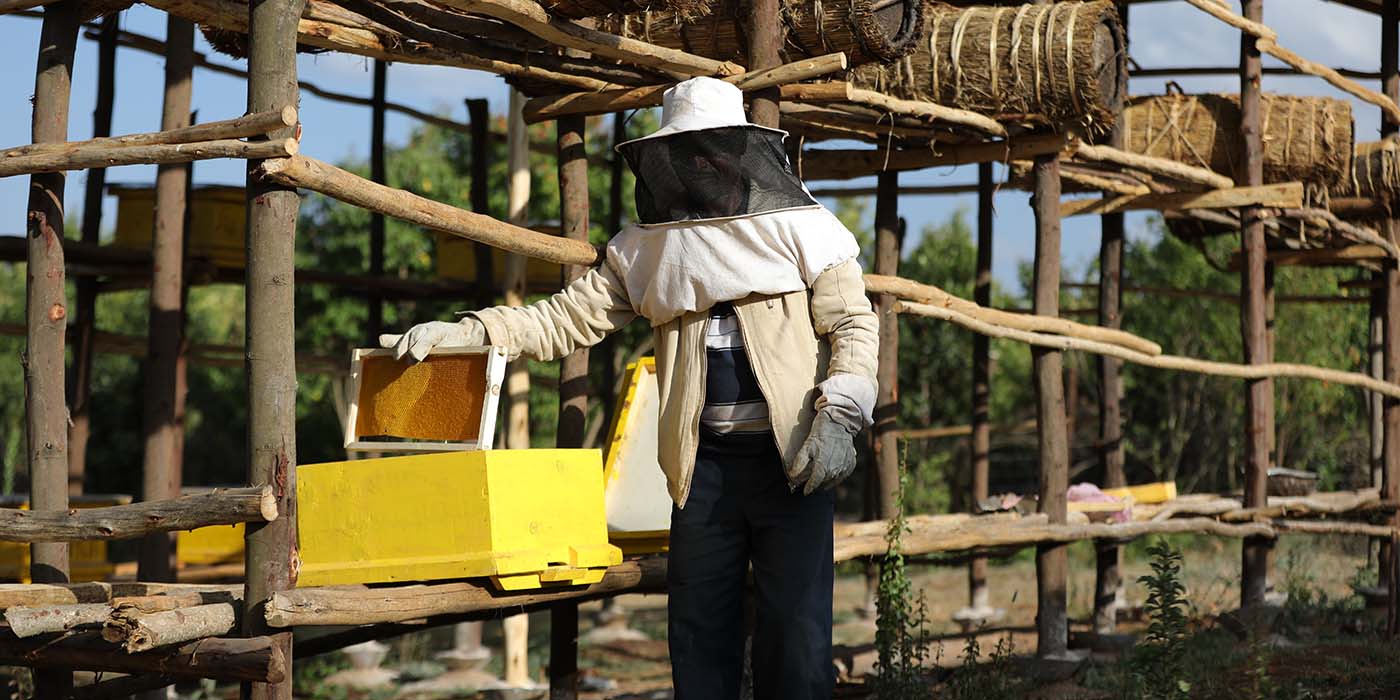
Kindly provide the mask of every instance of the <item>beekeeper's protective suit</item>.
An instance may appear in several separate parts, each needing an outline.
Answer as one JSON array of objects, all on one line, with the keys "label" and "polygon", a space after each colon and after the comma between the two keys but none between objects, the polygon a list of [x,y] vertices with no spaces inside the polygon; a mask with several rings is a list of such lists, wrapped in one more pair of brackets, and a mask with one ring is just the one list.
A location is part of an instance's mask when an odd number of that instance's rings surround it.
[{"label": "beekeeper's protective suit", "polygon": [[661,129],[617,147],[635,173],[638,220],[608,242],[605,262],[550,298],[523,308],[496,307],[471,313],[459,323],[427,323],[381,340],[399,355],[422,359],[433,346],[495,344],[546,361],[592,345],[641,314],[653,327],[660,394],[659,457],[674,502],[669,555],[669,641],[678,700],[737,699],[744,653],[743,594],[747,569],[752,565],[757,601],[752,664],[756,698],[829,699],[833,682],[831,655],[833,487],[855,467],[854,435],[870,424],[875,395],[877,319],[865,294],[854,236],[827,210],[815,202],[788,166],[780,131],[747,124],[739,89],[721,80],[694,77],[665,92]]}]

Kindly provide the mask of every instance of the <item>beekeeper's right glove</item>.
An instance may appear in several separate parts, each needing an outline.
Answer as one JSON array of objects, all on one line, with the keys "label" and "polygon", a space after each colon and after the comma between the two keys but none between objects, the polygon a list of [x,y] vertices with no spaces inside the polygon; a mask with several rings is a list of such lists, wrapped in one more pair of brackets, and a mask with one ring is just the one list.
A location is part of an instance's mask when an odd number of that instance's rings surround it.
[{"label": "beekeeper's right glove", "polygon": [[414,361],[422,361],[435,347],[476,346],[485,345],[487,340],[486,330],[483,324],[475,318],[467,317],[456,323],[434,321],[415,325],[402,335],[386,334],[378,336],[382,348],[392,348],[396,359],[404,359],[407,355]]}]

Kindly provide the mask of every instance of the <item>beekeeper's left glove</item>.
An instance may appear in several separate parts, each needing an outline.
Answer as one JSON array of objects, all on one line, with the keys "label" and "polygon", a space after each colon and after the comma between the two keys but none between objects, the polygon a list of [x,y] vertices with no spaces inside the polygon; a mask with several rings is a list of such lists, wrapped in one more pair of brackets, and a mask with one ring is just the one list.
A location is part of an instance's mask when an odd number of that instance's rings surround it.
[{"label": "beekeeper's left glove", "polygon": [[810,495],[820,489],[829,489],[848,477],[855,468],[857,456],[854,439],[860,428],[830,408],[823,408],[815,416],[808,436],[796,455],[793,466],[796,475],[791,480],[792,489],[802,487],[804,495]]},{"label": "beekeeper's left glove", "polygon": [[378,337],[381,347],[393,349],[395,358],[402,360],[407,355],[415,361],[422,361],[434,347],[445,346],[474,346],[486,344],[486,331],[484,325],[476,318],[468,317],[454,323],[434,321],[415,325],[402,335],[385,334]]}]

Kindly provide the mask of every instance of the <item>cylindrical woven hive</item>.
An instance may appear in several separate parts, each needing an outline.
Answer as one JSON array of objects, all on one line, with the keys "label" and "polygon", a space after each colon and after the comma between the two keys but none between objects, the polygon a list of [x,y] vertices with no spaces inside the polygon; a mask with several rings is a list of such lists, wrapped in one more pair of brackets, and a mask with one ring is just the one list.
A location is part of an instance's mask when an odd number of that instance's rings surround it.
[{"label": "cylindrical woven hive", "polygon": [[1380,200],[1392,200],[1400,190],[1400,140],[1390,138],[1379,141],[1356,144],[1351,177],[1340,182],[1330,190],[1331,195],[1339,197],[1363,197]]},{"label": "cylindrical woven hive", "polygon": [[712,8],[712,0],[545,0],[542,4],[549,13],[554,16],[573,19],[588,17],[598,17],[610,14],[667,11],[673,12],[687,21],[693,20],[708,15]]},{"label": "cylindrical woven hive", "polygon": [[958,7],[932,2],[926,11],[926,34],[918,49],[900,61],[886,66],[869,66],[855,73],[856,84],[901,98],[927,101],[1000,117],[1038,117],[1053,122],[1080,121],[1099,129],[1110,127],[1119,108],[1127,79],[1123,32],[1118,10],[1112,1],[1068,2],[1001,7]]},{"label": "cylindrical woven hive", "polygon": [[[923,0],[846,0],[824,3],[819,0],[782,0],[782,19],[785,35],[782,60],[789,62],[836,52],[846,52],[850,65],[893,61],[913,50],[922,36],[924,8]],[[674,9],[608,17],[602,24],[608,31],[719,60],[727,60],[747,64],[745,22],[746,4],[735,0],[718,0],[701,19],[688,19]]]},{"label": "cylindrical woven hive", "polygon": [[[1203,167],[1242,180],[1239,100],[1237,95],[1170,95],[1133,97],[1122,114],[1126,150]],[[1314,185],[1334,185],[1350,177],[1353,125],[1350,103],[1339,99],[1266,94],[1262,96],[1263,177],[1266,183],[1299,181]]]}]

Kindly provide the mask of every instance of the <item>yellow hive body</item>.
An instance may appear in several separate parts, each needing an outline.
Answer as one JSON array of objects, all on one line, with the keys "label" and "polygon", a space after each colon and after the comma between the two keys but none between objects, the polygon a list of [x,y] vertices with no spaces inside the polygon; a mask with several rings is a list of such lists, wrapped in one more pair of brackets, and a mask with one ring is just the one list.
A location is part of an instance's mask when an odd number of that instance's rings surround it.
[{"label": "yellow hive body", "polygon": [[[436,232],[436,273],[439,278],[471,282],[476,281],[476,242],[448,233]],[[526,284],[529,291],[547,292],[558,291],[562,277],[561,265],[536,258],[526,258]],[[492,265],[494,278],[498,283],[505,278],[505,254],[492,250]]]},{"label": "yellow hive body", "polygon": [[605,461],[605,497],[609,538],[627,554],[668,552],[671,503],[664,475],[658,464],[657,444],[659,397],[654,358],[646,357],[628,366],[626,387],[619,400],[610,434]]},{"label": "yellow hive body", "polygon": [[[70,544],[70,579],[75,582],[98,581],[108,578],[114,571],[114,565],[108,561],[106,541],[78,541]],[[31,583],[30,570],[30,546],[26,543],[6,542],[0,541],[0,580]],[[124,495],[84,495],[72,497],[69,504],[76,508],[102,507],[129,504],[132,498]],[[28,509],[29,505],[27,495],[20,494],[13,496],[7,496],[0,505],[12,508]]]},{"label": "yellow hive body", "polygon": [[177,560],[180,565],[211,565],[244,561],[245,527],[242,523],[232,525],[211,526],[177,533]]},{"label": "yellow hive body", "polygon": [[1136,504],[1152,504],[1161,503],[1175,499],[1177,495],[1176,484],[1172,481],[1167,481],[1120,488],[1110,488],[1102,489],[1104,493],[1118,498],[1131,497]]},{"label": "yellow hive body", "polygon": [[450,452],[306,465],[298,468],[298,518],[301,564],[298,586],[491,577],[500,590],[525,590],[550,585],[576,585],[600,582],[606,567],[621,562],[622,551],[608,543],[603,496],[603,473],[598,450],[533,449]]},{"label": "yellow hive body", "polygon": [[[244,266],[246,255],[244,237],[246,210],[244,188],[230,186],[200,186],[191,191],[189,257],[207,259],[219,266],[240,268]],[[154,219],[154,187],[109,186],[109,191],[117,197],[117,222],[114,241],[116,246],[150,251]]]}]

